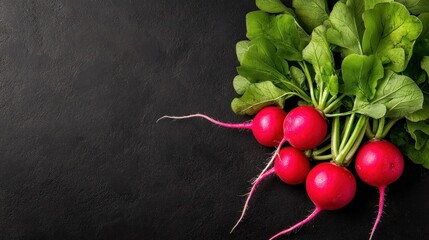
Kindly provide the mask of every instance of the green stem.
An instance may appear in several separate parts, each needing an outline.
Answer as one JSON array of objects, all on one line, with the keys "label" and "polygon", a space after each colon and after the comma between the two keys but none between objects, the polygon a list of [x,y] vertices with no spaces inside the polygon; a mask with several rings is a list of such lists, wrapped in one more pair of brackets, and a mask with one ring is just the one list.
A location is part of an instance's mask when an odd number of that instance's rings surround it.
[{"label": "green stem", "polygon": [[329,96],[329,91],[327,88],[323,90],[321,97],[321,99],[319,99],[319,108],[320,110],[324,110],[326,104]]},{"label": "green stem", "polygon": [[321,155],[323,153],[330,149],[331,149],[331,144],[329,144],[319,149],[315,150],[313,150],[312,155],[315,156]]},{"label": "green stem", "polygon": [[321,160],[319,161],[328,160],[332,160],[332,154],[327,154],[329,155],[326,155],[312,156],[313,161],[314,160]]},{"label": "green stem", "polygon": [[375,133],[376,132],[378,128],[378,124],[379,120],[377,119],[373,119],[372,132]]},{"label": "green stem", "polygon": [[[344,122],[344,126],[347,126],[351,123],[349,123],[350,121],[351,115],[346,117]],[[345,133],[346,127],[343,127],[342,131],[341,132],[341,139],[343,139],[345,135]]]},{"label": "green stem", "polygon": [[319,86],[318,84],[317,87],[319,91],[318,101],[320,102],[318,102],[319,106],[318,108],[320,109],[320,106],[323,93],[324,86],[324,82],[322,81],[321,80],[321,85]]},{"label": "green stem", "polygon": [[331,135],[331,151],[333,156],[335,157],[339,154],[338,153],[340,142],[339,140],[340,136],[340,119],[339,117],[335,117],[332,124]]},{"label": "green stem", "polygon": [[385,121],[386,120],[385,117],[381,117],[383,118],[380,118],[378,122],[378,126],[377,130],[375,134],[375,138],[377,139],[381,139],[384,129]]},{"label": "green stem", "polygon": [[306,61],[300,61],[299,64],[303,70],[307,80],[309,89],[310,91],[311,102],[313,103],[314,107],[318,107],[318,105],[314,94],[313,81],[307,66],[305,62]]},{"label": "green stem", "polygon": [[[333,96],[329,99],[327,103],[327,107],[323,110],[325,114],[329,114],[331,112],[335,110],[340,106],[341,106],[341,101],[346,95],[345,96],[344,94],[339,97],[335,96]],[[331,100],[334,99],[334,101]]]},{"label": "green stem", "polygon": [[352,111],[348,111],[346,112],[339,113],[327,114],[323,114],[327,117],[336,117],[347,116],[355,113]]},{"label": "green stem", "polygon": [[351,133],[353,124],[354,123],[355,113],[353,113],[348,117],[346,121],[344,133],[342,137],[341,143],[339,149],[343,149],[347,142],[347,140],[349,137]]},{"label": "green stem", "polygon": [[365,130],[366,136],[370,139],[376,138],[375,137],[375,135],[371,129],[370,125],[368,124],[366,128],[366,132]]},{"label": "green stem", "polygon": [[383,132],[380,137],[382,138],[380,139],[384,139],[387,135],[391,129],[399,119],[390,119],[386,125],[385,126]]},{"label": "green stem", "polygon": [[313,150],[311,149],[307,150],[305,150],[304,153],[306,156],[306,157],[310,158],[312,156],[313,152]]},{"label": "green stem", "polygon": [[[346,156],[343,163],[346,166],[348,166],[350,163],[354,155],[359,148],[363,139],[363,138],[365,135],[365,131],[361,131],[360,134]],[[366,124],[365,129],[367,129],[367,125]]]},{"label": "green stem", "polygon": [[331,138],[331,133],[329,132],[322,142],[321,144],[326,142],[327,141]]},{"label": "green stem", "polygon": [[281,81],[286,87],[296,92],[297,94],[297,96],[301,97],[304,101],[309,102],[311,101],[310,97],[301,89],[297,87],[297,86],[290,82],[286,80],[282,81]]},{"label": "green stem", "polygon": [[344,161],[346,157],[353,148],[354,145],[360,143],[361,139],[359,140],[360,136],[362,135],[362,131],[365,132],[366,125],[367,123],[368,117],[364,115],[360,115],[355,127],[349,139],[347,139],[347,142],[343,148],[339,150],[339,152],[338,156],[334,159],[335,161],[338,165],[344,165]]},{"label": "green stem", "polygon": [[333,95],[335,96],[331,96],[327,102],[328,107],[333,101],[337,99],[337,95]]}]

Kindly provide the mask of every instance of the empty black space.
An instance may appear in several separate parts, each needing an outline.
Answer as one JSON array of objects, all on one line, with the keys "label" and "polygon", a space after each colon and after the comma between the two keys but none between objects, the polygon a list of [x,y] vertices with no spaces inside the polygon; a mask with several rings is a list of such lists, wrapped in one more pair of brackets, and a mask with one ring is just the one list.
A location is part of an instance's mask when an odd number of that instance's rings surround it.
[{"label": "empty black space", "polygon": [[[273,149],[260,146],[249,132],[220,128],[198,119],[177,121],[165,120],[155,123],[164,114],[179,115],[200,112],[228,122],[248,121],[249,117],[234,115],[230,108],[230,102],[236,95],[231,84],[238,64],[235,53],[235,43],[246,38],[245,14],[256,9],[254,1],[150,0],[30,0],[26,1],[4,0],[0,2],[0,239],[24,240],[97,239],[265,239],[305,217],[313,208],[303,186],[287,186],[274,176],[263,182],[251,202],[248,214],[233,234],[228,233],[238,217],[252,178],[258,174]],[[429,171],[407,161],[403,177],[388,188],[384,214],[374,239],[427,239],[429,235],[427,226],[429,211]],[[376,213],[378,194],[376,190],[359,182],[356,197],[350,205],[338,211],[323,212],[313,221],[296,232],[281,239],[367,239]]]}]

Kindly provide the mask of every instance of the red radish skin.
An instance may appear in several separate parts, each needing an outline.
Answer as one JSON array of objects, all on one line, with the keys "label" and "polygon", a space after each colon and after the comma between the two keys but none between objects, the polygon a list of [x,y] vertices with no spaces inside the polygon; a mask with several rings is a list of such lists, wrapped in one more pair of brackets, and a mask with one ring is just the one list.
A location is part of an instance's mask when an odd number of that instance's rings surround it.
[{"label": "red radish skin", "polygon": [[288,184],[292,185],[296,185],[300,184],[304,182],[310,170],[310,164],[308,159],[303,152],[295,148],[291,147],[285,147],[280,150],[276,157],[274,164],[274,168],[277,175],[282,181]]},{"label": "red radish skin", "polygon": [[319,214],[322,210],[336,210],[345,206],[351,202],[354,197],[356,190],[356,180],[352,173],[344,167],[342,167],[332,163],[325,162],[317,165],[310,171],[306,179],[306,190],[308,195],[314,204],[315,205],[315,209],[307,218],[287,229],[282,231],[270,238],[270,240],[274,239],[282,235],[287,234],[309,222]]},{"label": "red radish skin", "polygon": [[396,181],[402,174],[404,167],[404,160],[400,151],[396,146],[389,142],[384,140],[374,140],[363,145],[359,150],[356,156],[355,164],[355,168],[358,175],[363,181],[369,185],[376,187],[379,191],[379,207],[376,219],[371,232],[369,239],[373,239],[372,238],[379,223],[382,215],[384,203],[385,190],[387,186]]},{"label": "red radish skin", "polygon": [[329,162],[324,162],[314,167],[309,173],[306,180],[306,190],[309,197],[315,205],[323,210],[336,210],[348,205],[354,197],[356,190],[356,180],[353,174],[348,169]]},{"label": "red radish skin", "polygon": [[251,130],[255,138],[261,145],[269,147],[277,146],[284,137],[283,132],[283,123],[286,116],[286,112],[278,107],[270,106],[259,111],[251,122],[241,123],[227,123],[221,122],[202,114],[197,114],[182,116],[164,116],[158,119],[158,121],[165,118],[172,119],[182,119],[198,117],[199,118],[203,118],[215,124],[226,128],[247,129]]},{"label": "red radish skin", "polygon": [[280,142],[277,147],[274,153],[269,161],[258,177],[259,178],[264,172],[268,170],[274,161],[274,159],[277,154],[279,150],[285,142],[289,142],[290,145],[300,150],[307,150],[312,149],[316,147],[322,143],[325,138],[327,134],[328,126],[326,121],[321,112],[315,108],[311,106],[298,106],[290,111],[286,116],[283,123],[283,128],[284,138]]},{"label": "red radish skin", "polygon": [[283,130],[283,123],[286,116],[286,112],[281,109],[277,107],[266,107],[256,114],[252,121],[252,125],[251,129],[254,136],[257,141],[262,145],[271,147],[272,146],[277,146],[284,137]]},{"label": "red radish skin", "polygon": [[310,106],[300,106],[295,108],[289,112],[284,120],[283,126],[284,134],[286,141],[292,146],[298,149],[303,150],[307,150],[312,149],[318,146],[325,138],[327,133],[328,127],[327,123],[321,112],[315,108]]},{"label": "red radish skin", "polygon": [[303,152],[295,148],[291,147],[285,147],[280,150],[275,159],[274,167],[270,169],[256,179],[246,200],[240,217],[237,222],[232,229],[231,232],[236,228],[243,218],[248,207],[251,198],[254,193],[256,188],[262,180],[271,175],[275,174],[284,182],[291,185],[296,185],[300,184],[304,182],[308,173],[310,169],[310,164],[308,159]]}]

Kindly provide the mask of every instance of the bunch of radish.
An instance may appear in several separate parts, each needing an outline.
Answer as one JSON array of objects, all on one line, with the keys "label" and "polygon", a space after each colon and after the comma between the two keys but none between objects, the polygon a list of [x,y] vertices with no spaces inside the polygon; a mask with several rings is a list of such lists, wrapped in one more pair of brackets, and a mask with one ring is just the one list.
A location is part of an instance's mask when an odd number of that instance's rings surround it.
[{"label": "bunch of radish", "polygon": [[[415,6],[407,6],[407,1],[337,1],[331,9],[326,0],[314,0],[315,4],[310,4],[304,0],[293,0],[291,9],[278,0],[256,0],[256,5],[261,10],[248,13],[246,17],[247,35],[248,40],[237,42],[238,73],[233,82],[234,88],[240,96],[234,99],[231,104],[232,110],[239,115],[255,115],[252,121],[238,124],[224,123],[201,114],[161,117],[170,119],[203,118],[221,127],[251,130],[257,142],[266,147],[276,148],[260,174],[254,180],[240,216],[231,232],[239,225],[260,182],[269,176],[276,175],[285,183],[292,185],[304,184],[308,196],[314,204],[314,210],[305,219],[273,236],[272,239],[291,232],[313,219],[320,211],[341,209],[352,201],[356,192],[356,180],[354,174],[348,169],[353,167],[361,180],[379,190],[379,210],[369,238],[373,237],[382,215],[386,187],[398,180],[404,169],[404,154],[413,161],[429,169],[429,154],[422,158],[422,153],[429,152],[429,55],[429,12],[425,12],[426,8]],[[287,114],[283,109],[286,103],[290,106]],[[315,163],[311,169],[310,160]],[[398,28],[397,22],[403,23]]]}]

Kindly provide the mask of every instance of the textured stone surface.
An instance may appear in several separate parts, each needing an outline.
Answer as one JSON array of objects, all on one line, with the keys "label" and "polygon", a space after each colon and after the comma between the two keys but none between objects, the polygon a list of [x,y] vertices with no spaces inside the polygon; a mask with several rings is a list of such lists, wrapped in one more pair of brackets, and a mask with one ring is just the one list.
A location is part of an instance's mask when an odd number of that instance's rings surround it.
[{"label": "textured stone surface", "polygon": [[[201,112],[226,121],[244,121],[249,118],[236,116],[230,110],[230,101],[235,96],[231,83],[237,63],[234,50],[236,42],[245,38],[245,14],[255,8],[253,1],[238,1],[94,0],[30,0],[26,1],[2,0],[0,10],[0,239],[254,239],[264,239],[301,219],[313,208],[302,186],[292,187],[283,185],[278,179],[272,178],[263,183],[254,198],[244,221],[231,236],[229,230],[239,215],[244,199],[239,196],[249,189],[248,181],[257,174],[272,150],[259,146],[249,133],[219,128],[200,120],[154,122],[162,115]],[[407,163],[404,176],[389,189],[384,216],[376,234],[377,239],[422,239],[429,235],[425,222],[429,213],[428,171]],[[377,195],[375,190],[360,184],[357,197],[351,205],[340,211],[323,213],[306,227],[284,239],[367,239],[374,215]]]}]

